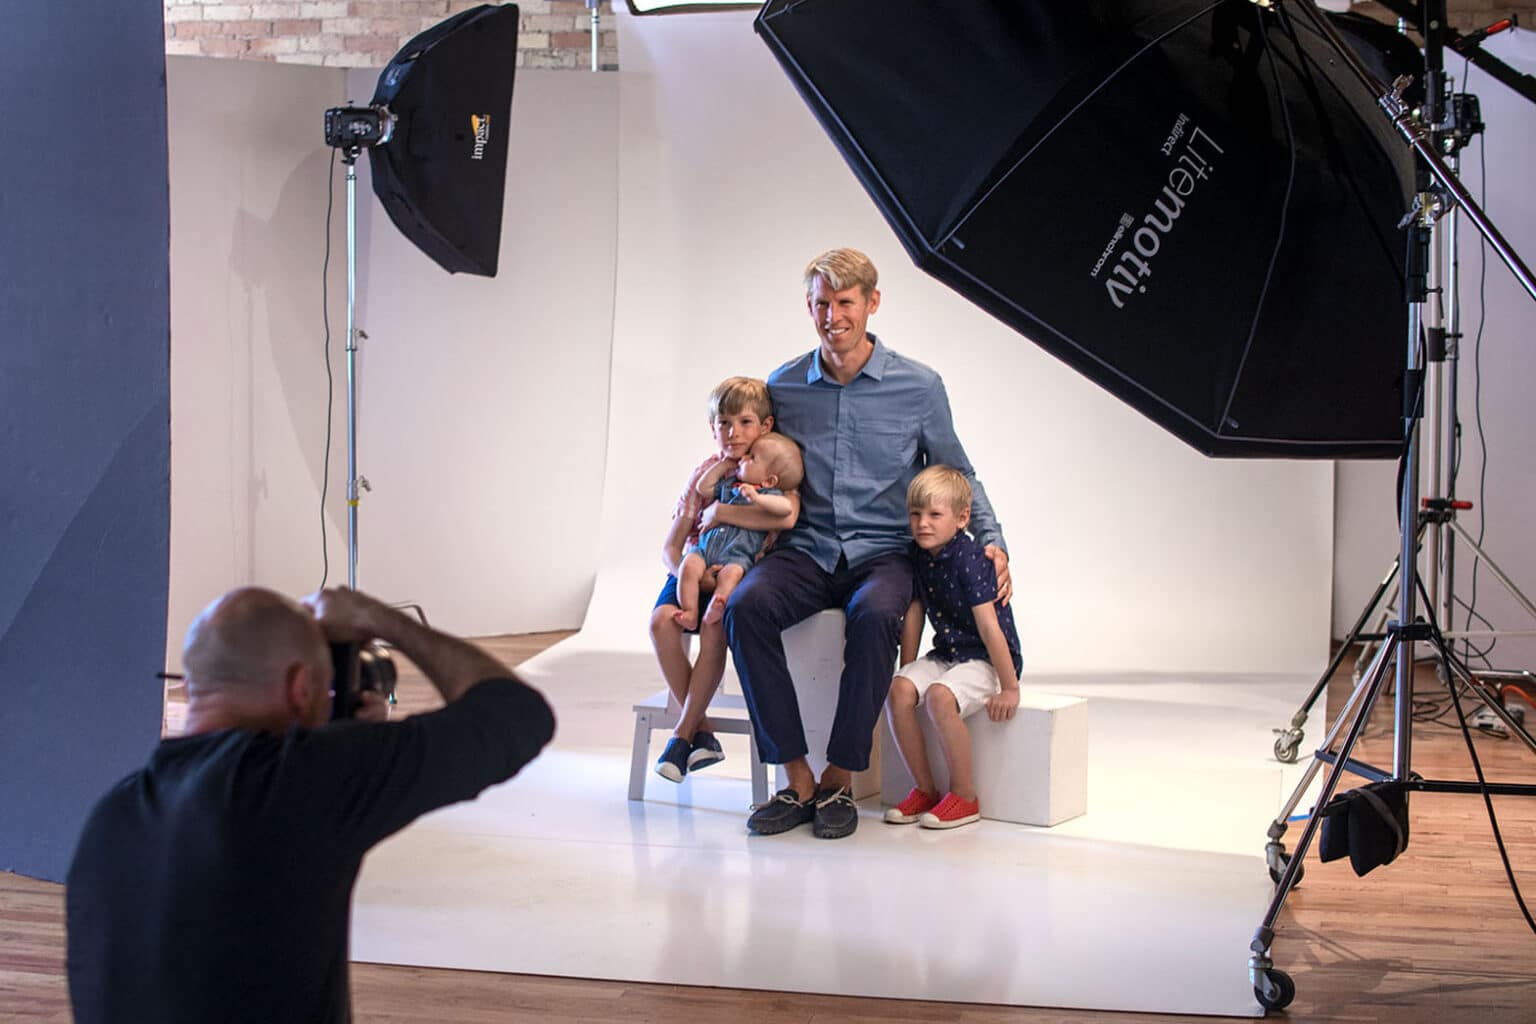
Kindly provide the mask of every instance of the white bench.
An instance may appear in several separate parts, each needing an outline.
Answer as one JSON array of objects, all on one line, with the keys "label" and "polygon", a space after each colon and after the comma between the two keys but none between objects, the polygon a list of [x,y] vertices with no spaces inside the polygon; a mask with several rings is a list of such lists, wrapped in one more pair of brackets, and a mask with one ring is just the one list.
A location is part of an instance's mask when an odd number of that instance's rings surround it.
[{"label": "white bench", "polygon": [[[838,695],[844,648],[844,614],[839,610],[825,610],[783,631],[785,650],[808,745],[807,761],[818,778],[827,765],[826,751]],[[643,800],[650,759],[650,733],[656,729],[675,729],[681,709],[665,689],[632,706],[636,716],[629,785],[629,800]],[[767,779],[751,727],[743,695],[724,692],[723,687],[712,700],[707,714],[719,733],[745,734],[749,741],[753,804],[764,804],[769,797]],[[852,788],[855,800],[880,793],[883,712],[874,729],[870,766],[854,775]],[[775,772],[777,789],[789,785],[781,765]],[[690,646],[685,636],[685,650]]]},{"label": "white bench", "polygon": [[[965,719],[972,743],[973,769],[981,812],[984,818],[1049,827],[1087,812],[1088,721],[1087,702],[1082,698],[1023,690],[1016,716],[1008,722],[993,723],[982,709]],[[888,740],[882,757],[883,801],[891,805],[903,799],[914,784],[893,738]],[[949,789],[948,769],[936,733],[924,707],[918,711],[936,784],[941,793]]]},{"label": "white bench", "polygon": [[[665,688],[633,706],[636,716],[629,784],[628,800],[643,800],[646,781],[650,773],[650,733],[658,729],[673,730],[678,722],[681,708]],[[768,800],[767,774],[761,761],[746,710],[744,698],[739,694],[717,692],[708,709],[709,718],[718,733],[745,734],[748,738],[753,804],[762,804]],[[722,712],[740,712],[736,716]]]}]

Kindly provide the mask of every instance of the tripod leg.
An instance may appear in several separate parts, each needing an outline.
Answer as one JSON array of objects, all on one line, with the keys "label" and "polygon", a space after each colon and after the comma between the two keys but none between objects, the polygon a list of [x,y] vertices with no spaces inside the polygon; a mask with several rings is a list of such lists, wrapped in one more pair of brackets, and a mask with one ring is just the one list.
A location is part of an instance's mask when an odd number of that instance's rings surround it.
[{"label": "tripod leg", "polygon": [[[1315,756],[1268,830],[1267,835],[1270,841],[1266,846],[1266,858],[1269,863],[1273,880],[1279,883],[1279,871],[1283,870],[1283,862],[1286,858],[1284,848],[1279,842],[1288,829],[1288,821],[1319,771],[1326,762],[1320,755]],[[1318,750],[1318,755],[1330,750],[1339,734],[1351,717],[1367,687],[1363,679],[1350,694]],[[1345,759],[1341,758],[1336,763],[1345,764]]]},{"label": "tripod leg", "polygon": [[[1396,578],[1400,563],[1400,556],[1394,559],[1389,569],[1319,678],[1301,705],[1293,715],[1287,728],[1273,730],[1277,736],[1273,749],[1276,759],[1283,763],[1295,763],[1304,734],[1303,727],[1314,704],[1326,690],[1329,681],[1362,632]],[[1359,682],[1358,671],[1355,681]]]},{"label": "tripod leg", "polygon": [[[1364,695],[1349,725],[1348,732],[1331,771],[1327,774],[1317,804],[1281,877],[1270,905],[1250,944],[1249,974],[1256,993],[1269,993],[1275,999],[1288,987],[1292,996],[1295,986],[1284,972],[1275,970],[1270,954],[1274,936],[1274,924],[1285,901],[1302,872],[1302,862],[1321,825],[1321,811],[1333,797],[1350,756],[1363,731],[1388,676],[1387,667],[1392,655],[1402,657],[1398,632],[1394,626],[1380,646],[1362,684]],[[1289,1002],[1287,998],[1273,1004],[1278,1008]]]},{"label": "tripod leg", "polygon": [[1456,534],[1471,548],[1474,558],[1486,565],[1511,596],[1534,618],[1536,618],[1536,606],[1519,589],[1502,569],[1480,548],[1472,537],[1459,522],[1452,520],[1451,525]]}]

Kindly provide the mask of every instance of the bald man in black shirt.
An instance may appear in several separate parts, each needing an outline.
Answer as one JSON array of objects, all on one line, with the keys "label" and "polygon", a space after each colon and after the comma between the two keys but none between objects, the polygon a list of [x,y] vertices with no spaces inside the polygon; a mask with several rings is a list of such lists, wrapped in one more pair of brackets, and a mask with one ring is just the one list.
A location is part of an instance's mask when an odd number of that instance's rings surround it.
[{"label": "bald man in black shirt", "polygon": [[[160,743],[146,767],[128,776],[101,800],[86,823],[67,880],[68,976],[77,1024],[104,1022],[339,1022],[349,1020],[348,939],[351,894],[364,852],[426,811],[469,798],[516,773],[551,739],[555,722],[546,701],[499,662],[469,643],[430,629],[367,596],[347,590],[322,591],[302,605],[270,591],[244,587],[213,602],[190,628],[184,652],[188,697],[186,734]],[[393,722],[328,722],[332,667],[327,641],[386,640],[420,668],[448,703],[438,711]]]}]

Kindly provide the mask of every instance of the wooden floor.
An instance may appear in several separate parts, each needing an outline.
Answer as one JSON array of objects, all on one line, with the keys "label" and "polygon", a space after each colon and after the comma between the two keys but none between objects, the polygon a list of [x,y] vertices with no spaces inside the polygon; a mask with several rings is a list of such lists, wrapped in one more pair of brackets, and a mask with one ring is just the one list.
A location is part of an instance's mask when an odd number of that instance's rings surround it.
[{"label": "wooden floor", "polygon": [[[1536,940],[1514,904],[1480,796],[1420,794],[1413,799],[1412,844],[1398,861],[1361,879],[1342,861],[1324,865],[1309,856],[1304,884],[1292,895],[1278,923],[1274,961],[1296,979],[1298,995],[1285,1017],[1292,1021],[1451,1024],[1462,1022],[1536,1022]],[[958,1024],[1077,1024],[1096,1020],[1141,1024],[1208,1021],[1213,1018],[1039,1010],[652,985],[354,964],[352,971],[355,1019],[361,1022],[442,1022],[575,1021],[802,1024],[891,1021],[954,1022]],[[63,887],[0,872],[0,1021],[69,1021],[64,973]],[[1536,801],[1505,797],[1494,801],[1501,829],[1526,898],[1536,908]],[[1460,734],[1429,723],[1415,728],[1414,768],[1429,778],[1473,778],[1469,759]],[[1490,780],[1536,782],[1536,758],[1517,743],[1478,736],[1473,739]],[[534,655],[567,633],[487,639],[486,646],[513,663]],[[1390,765],[1390,709],[1379,708],[1359,754],[1374,763]],[[400,710],[412,714],[439,703],[419,675],[403,666]],[[1336,710],[1349,691],[1348,662],[1328,691],[1330,708]],[[1104,964],[1104,971],[1137,971],[1137,964]],[[1243,950],[1233,950],[1233,970],[1243,970]],[[1418,688],[1437,686],[1425,672]],[[1294,844],[1302,826],[1295,825],[1287,838]]]}]

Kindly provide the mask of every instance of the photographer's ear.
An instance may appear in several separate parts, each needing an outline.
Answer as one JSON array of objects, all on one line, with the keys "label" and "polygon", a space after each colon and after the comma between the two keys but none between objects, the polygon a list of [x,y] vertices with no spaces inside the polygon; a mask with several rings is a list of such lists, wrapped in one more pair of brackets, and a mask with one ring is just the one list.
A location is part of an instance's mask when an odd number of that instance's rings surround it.
[{"label": "photographer's ear", "polygon": [[290,663],[284,674],[283,683],[285,709],[290,720],[311,728],[324,724],[329,718],[329,680],[325,675],[317,673],[312,666],[302,661]]}]

